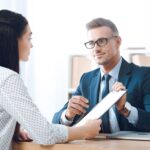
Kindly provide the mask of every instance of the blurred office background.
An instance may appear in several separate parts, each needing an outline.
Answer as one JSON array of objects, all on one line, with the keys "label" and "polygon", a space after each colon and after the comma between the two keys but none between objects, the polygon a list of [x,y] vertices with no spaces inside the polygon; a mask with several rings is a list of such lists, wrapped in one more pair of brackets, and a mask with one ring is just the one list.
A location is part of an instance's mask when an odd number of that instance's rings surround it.
[{"label": "blurred office background", "polygon": [[147,50],[150,50],[150,17],[149,0],[0,0],[0,9],[7,9],[15,11],[21,13],[26,16],[30,24],[33,34],[32,38],[32,42],[34,47],[31,50],[30,60],[26,63],[21,63],[21,75],[24,80],[30,94],[33,98],[34,102],[37,104],[43,115],[51,121],[54,112],[58,111],[68,99],[68,94],[69,74],[70,70],[69,65],[69,55],[77,55],[88,54],[89,52],[85,49],[83,44],[86,40],[86,35],[85,24],[92,19],[98,17],[102,17],[110,19],[116,24],[120,32],[120,36],[122,37],[122,41],[121,51],[123,51],[129,47],[134,48],[134,47],[138,48],[141,47]]}]

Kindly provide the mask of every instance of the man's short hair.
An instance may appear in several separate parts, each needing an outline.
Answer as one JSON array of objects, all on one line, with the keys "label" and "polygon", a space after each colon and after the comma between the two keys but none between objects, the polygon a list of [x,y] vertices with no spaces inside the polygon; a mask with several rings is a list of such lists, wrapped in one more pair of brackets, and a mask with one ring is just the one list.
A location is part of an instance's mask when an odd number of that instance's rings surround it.
[{"label": "man's short hair", "polygon": [[117,28],[115,24],[111,21],[107,19],[101,18],[96,18],[92,20],[86,24],[86,25],[87,30],[90,30],[96,28],[105,26],[110,28],[115,35],[119,35],[118,29]]}]

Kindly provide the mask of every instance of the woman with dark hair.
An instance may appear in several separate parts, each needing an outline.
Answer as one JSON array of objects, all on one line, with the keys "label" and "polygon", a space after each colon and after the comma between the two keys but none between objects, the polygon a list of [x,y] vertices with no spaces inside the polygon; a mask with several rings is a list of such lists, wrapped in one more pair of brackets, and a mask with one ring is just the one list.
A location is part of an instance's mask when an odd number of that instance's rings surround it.
[{"label": "woman with dark hair", "polygon": [[13,149],[11,145],[17,122],[27,130],[30,137],[36,143],[45,145],[50,144],[61,143],[76,139],[91,138],[95,136],[99,133],[100,127],[100,120],[91,120],[82,126],[78,127],[68,127],[63,125],[51,124],[43,117],[37,107],[32,101],[23,82],[19,76],[19,60],[27,61],[30,52],[30,48],[32,48],[31,37],[32,31],[31,33],[30,27],[27,20],[20,14],[7,10],[0,10],[0,146],[1,150],[8,150]]},{"label": "woman with dark hair", "polygon": [[[12,12],[5,10],[1,10],[0,13],[0,66],[2,66],[10,69],[15,71],[15,72],[19,73],[19,52],[18,50],[21,45],[17,45],[22,42],[20,42],[22,38],[22,36],[26,30],[24,29],[27,28],[27,30],[31,30],[30,29],[28,25],[28,22],[24,17],[19,14],[16,14]],[[30,46],[32,47],[32,45],[27,45]],[[29,36],[31,36],[31,32],[30,34]],[[30,37],[29,38],[30,41]],[[19,39],[19,43],[18,41]]]}]

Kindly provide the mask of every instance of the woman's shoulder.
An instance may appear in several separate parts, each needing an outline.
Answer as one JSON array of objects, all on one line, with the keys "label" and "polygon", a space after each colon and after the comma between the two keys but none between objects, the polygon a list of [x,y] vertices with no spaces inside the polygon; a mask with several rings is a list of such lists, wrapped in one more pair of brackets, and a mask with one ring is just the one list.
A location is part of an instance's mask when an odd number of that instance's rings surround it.
[{"label": "woman's shoulder", "polygon": [[0,82],[4,81],[5,80],[11,76],[14,75],[19,76],[17,75],[19,74],[14,71],[7,68],[3,67],[0,66]]}]

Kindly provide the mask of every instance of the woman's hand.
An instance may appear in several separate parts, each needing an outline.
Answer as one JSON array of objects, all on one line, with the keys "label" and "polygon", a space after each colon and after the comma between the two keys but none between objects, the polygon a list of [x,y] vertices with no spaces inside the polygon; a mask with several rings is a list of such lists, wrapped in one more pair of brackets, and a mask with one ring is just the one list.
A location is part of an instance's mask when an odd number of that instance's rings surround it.
[{"label": "woman's hand", "polygon": [[88,120],[84,125],[76,127],[72,126],[74,127],[68,127],[69,133],[68,137],[68,141],[77,140],[84,139],[88,139],[93,138],[98,135],[100,130],[101,130],[100,126],[102,121],[99,119],[95,119],[91,120]]},{"label": "woman's hand", "polygon": [[102,120],[101,119],[97,120],[97,119],[93,120],[89,120],[83,125],[83,129],[85,133],[85,137],[83,138],[88,139],[89,139],[94,137],[98,135],[101,129],[100,124],[101,126]]},{"label": "woman's hand", "polygon": [[26,130],[22,128],[21,128],[19,132],[19,135],[18,140],[21,141],[29,141],[27,142],[31,141],[32,141],[32,140],[29,135],[27,131],[28,130]]}]

